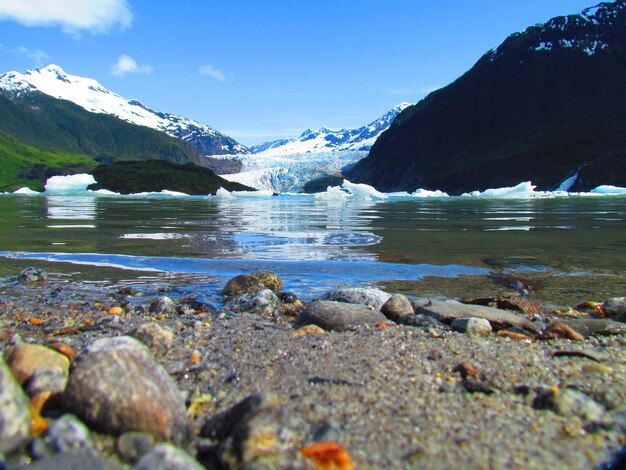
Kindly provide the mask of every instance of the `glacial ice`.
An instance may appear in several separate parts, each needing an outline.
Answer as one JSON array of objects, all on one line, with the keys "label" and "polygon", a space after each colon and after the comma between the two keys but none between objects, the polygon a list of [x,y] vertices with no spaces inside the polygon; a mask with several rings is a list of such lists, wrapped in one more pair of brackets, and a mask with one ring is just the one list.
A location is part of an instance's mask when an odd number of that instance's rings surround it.
[{"label": "glacial ice", "polygon": [[57,193],[61,194],[70,194],[84,192],[90,184],[95,184],[96,182],[93,176],[88,174],[74,174],[76,175],[60,176],[54,176],[48,179],[43,190],[48,194],[53,194]]}]

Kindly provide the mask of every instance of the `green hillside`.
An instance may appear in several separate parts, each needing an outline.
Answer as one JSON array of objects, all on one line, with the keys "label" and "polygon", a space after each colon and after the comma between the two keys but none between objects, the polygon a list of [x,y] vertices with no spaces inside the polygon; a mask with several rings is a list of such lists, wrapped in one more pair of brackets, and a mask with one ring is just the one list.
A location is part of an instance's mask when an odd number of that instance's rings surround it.
[{"label": "green hillside", "polygon": [[0,92],[0,136],[2,166],[0,170],[0,190],[8,190],[23,186],[40,190],[47,177],[60,174],[67,174],[90,170],[101,163],[112,163],[119,160],[162,160],[182,164],[190,162],[199,163],[199,158],[195,151],[184,142],[152,129],[127,123],[109,115],[91,113],[67,101],[56,99],[38,92],[13,94]]}]

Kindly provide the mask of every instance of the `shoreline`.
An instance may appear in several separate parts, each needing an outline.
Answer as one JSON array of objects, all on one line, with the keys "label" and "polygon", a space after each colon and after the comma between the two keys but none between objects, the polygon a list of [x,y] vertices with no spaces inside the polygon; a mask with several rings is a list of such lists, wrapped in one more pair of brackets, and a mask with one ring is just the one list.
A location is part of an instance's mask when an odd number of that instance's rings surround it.
[{"label": "shoreline", "polygon": [[[565,339],[542,341],[532,338],[520,340],[495,335],[477,336],[451,330],[448,325],[412,326],[387,321],[366,326],[295,336],[294,316],[281,314],[230,313],[215,304],[199,310],[149,312],[152,299],[168,294],[168,285],[157,285],[153,291],[123,290],[115,283],[98,287],[94,280],[65,283],[56,277],[42,284],[25,285],[12,281],[0,285],[0,319],[2,347],[4,353],[17,332],[25,342],[47,345],[60,342],[79,352],[100,338],[125,336],[145,324],[155,324],[172,332],[172,341],[166,352],[154,356],[184,394],[186,407],[195,403],[199,410],[191,421],[196,439],[206,420],[260,391],[275,394],[283,414],[289,418],[292,443],[283,456],[267,468],[285,468],[286,455],[303,468],[313,468],[296,451],[319,440],[338,442],[357,468],[414,468],[449,468],[463,461],[467,468],[496,468],[524,466],[528,468],[601,468],[626,444],[626,359],[626,335],[589,336],[582,342]],[[455,290],[471,296],[511,294],[511,289],[482,277],[469,279],[433,279],[384,285],[387,291],[456,298]],[[587,401],[566,409],[542,409],[536,405],[538,397],[550,390],[581,392]],[[91,430],[90,435],[99,456],[120,464],[115,437]],[[571,294],[541,301],[540,313],[519,315],[543,325],[557,316],[549,311]],[[468,380],[456,367],[467,361],[476,369],[477,390],[468,391]],[[601,405],[602,415],[591,418],[578,411],[592,402]],[[53,407],[43,414],[52,423],[59,416]],[[202,446],[196,442],[189,450],[202,458]],[[530,291],[528,298],[540,299],[542,290]],[[613,293],[621,289],[620,281],[606,291]],[[121,307],[119,314],[110,315],[113,307]],[[175,298],[176,307],[184,305],[183,299]],[[597,286],[586,282],[589,291]],[[199,405],[198,396],[207,399]]]}]

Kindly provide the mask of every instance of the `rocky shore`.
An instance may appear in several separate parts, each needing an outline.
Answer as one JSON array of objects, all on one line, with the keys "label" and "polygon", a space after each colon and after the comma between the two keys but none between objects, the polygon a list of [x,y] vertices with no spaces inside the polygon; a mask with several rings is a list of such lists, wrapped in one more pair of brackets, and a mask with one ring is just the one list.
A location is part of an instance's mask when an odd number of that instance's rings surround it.
[{"label": "rocky shore", "polygon": [[304,306],[297,298],[305,294],[284,292],[281,279],[272,272],[257,272],[238,276],[227,283],[219,306],[192,297],[182,297],[118,286],[95,290],[88,283],[71,286],[35,267],[0,285],[0,468],[281,469],[458,468],[548,468],[559,469],[618,468],[626,463],[626,298],[603,298],[561,307],[526,296],[526,286],[514,279],[498,293],[457,299],[437,297],[425,290],[406,296],[372,288],[336,288]]}]

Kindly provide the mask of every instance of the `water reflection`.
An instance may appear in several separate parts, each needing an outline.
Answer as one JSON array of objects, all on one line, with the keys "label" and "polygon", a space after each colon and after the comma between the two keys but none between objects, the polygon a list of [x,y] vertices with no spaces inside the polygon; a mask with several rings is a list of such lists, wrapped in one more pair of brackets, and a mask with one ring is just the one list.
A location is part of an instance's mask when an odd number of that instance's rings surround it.
[{"label": "water reflection", "polygon": [[[47,219],[63,221],[94,221],[96,217],[97,203],[98,199],[93,197],[61,196],[50,196],[45,197],[46,215]],[[96,228],[96,224],[80,224],[74,223],[68,224],[54,223],[46,225],[49,228]]]}]

